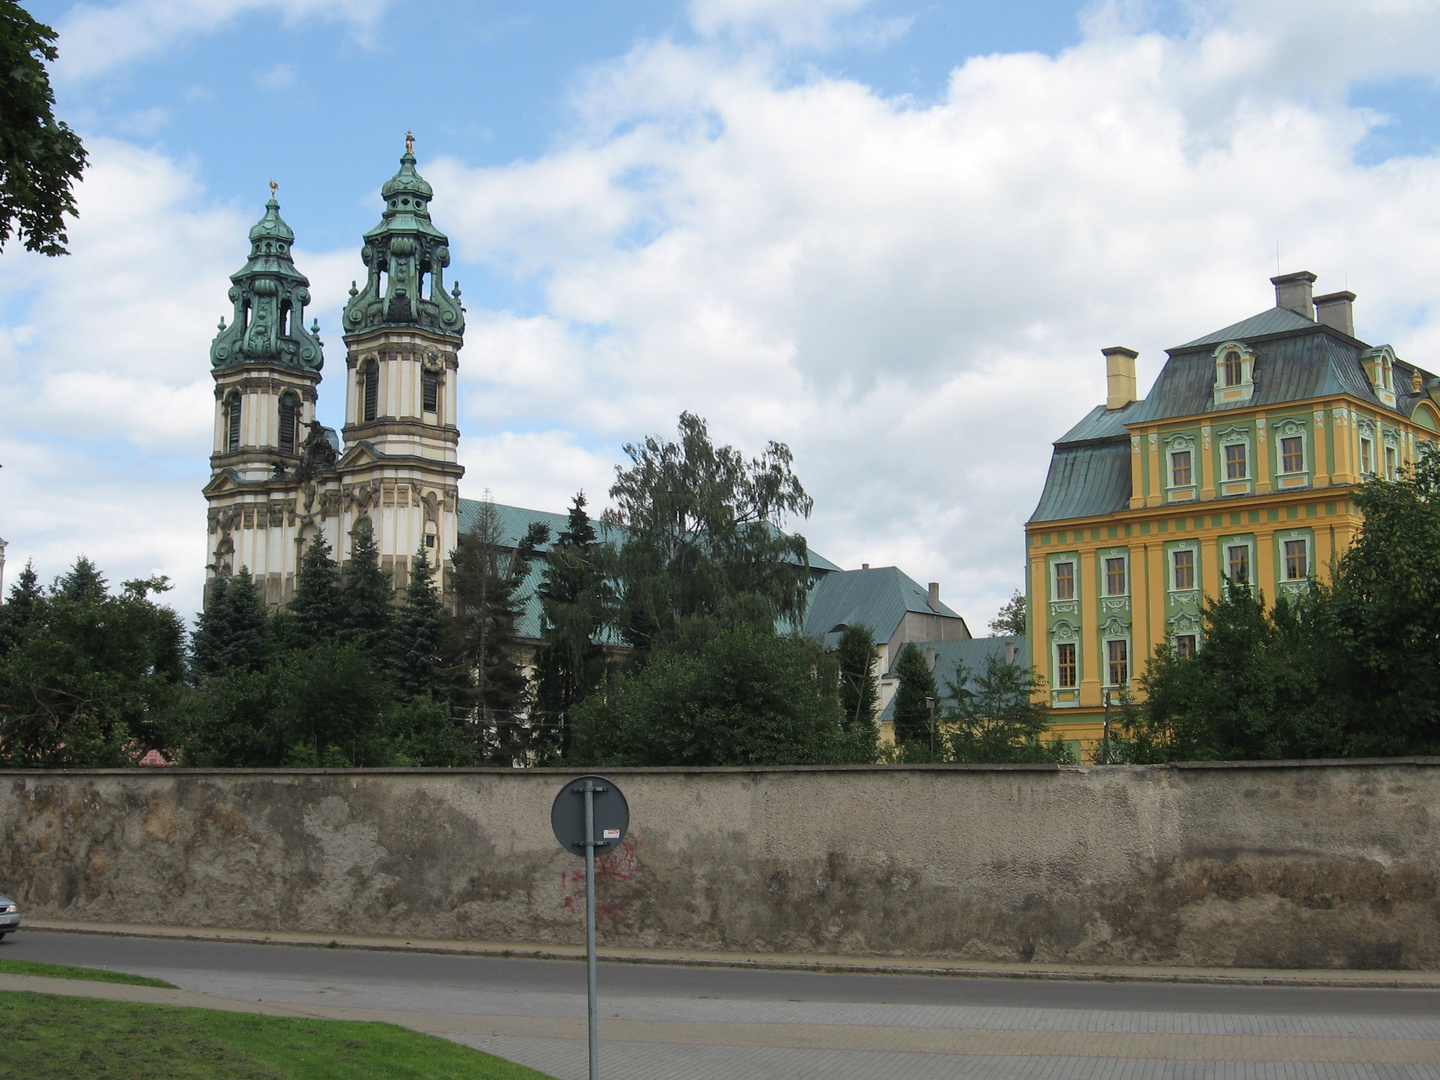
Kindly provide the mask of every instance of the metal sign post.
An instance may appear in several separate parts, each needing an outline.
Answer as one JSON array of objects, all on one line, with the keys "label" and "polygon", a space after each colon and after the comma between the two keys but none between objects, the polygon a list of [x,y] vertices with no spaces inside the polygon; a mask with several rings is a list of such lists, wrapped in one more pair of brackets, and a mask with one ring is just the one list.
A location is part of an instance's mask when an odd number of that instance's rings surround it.
[{"label": "metal sign post", "polygon": [[564,784],[552,805],[552,827],[557,839],[565,850],[584,857],[586,889],[585,912],[586,924],[589,1078],[598,1080],[598,1042],[595,865],[597,850],[602,854],[618,846],[623,840],[629,824],[628,803],[616,785],[604,777],[589,775]]}]

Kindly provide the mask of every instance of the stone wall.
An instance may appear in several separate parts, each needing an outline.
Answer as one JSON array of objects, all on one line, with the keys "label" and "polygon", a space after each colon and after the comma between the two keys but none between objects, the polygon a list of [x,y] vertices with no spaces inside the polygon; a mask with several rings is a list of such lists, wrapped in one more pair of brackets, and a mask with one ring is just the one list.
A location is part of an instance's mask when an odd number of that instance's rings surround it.
[{"label": "stone wall", "polygon": [[[942,766],[717,770],[612,770],[631,802],[632,828],[623,849],[601,861],[601,942],[616,946],[1216,966],[1440,969],[1440,758],[1372,762],[1092,768]],[[549,829],[549,805],[567,774],[546,770],[17,771],[0,777],[0,885],[31,915],[96,921],[457,938],[537,944],[581,942],[582,862],[560,850]]]}]

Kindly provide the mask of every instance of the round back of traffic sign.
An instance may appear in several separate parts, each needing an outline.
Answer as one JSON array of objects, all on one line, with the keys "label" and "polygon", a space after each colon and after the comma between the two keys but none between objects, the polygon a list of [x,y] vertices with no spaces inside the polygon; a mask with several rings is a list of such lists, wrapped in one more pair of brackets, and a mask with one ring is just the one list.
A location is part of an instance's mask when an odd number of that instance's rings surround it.
[{"label": "round back of traffic sign", "polygon": [[629,810],[627,800],[614,782],[601,776],[587,775],[568,782],[558,792],[552,806],[552,827],[557,840],[570,853],[583,857],[585,853],[585,792],[588,783],[593,793],[594,849],[597,857],[617,847],[625,837],[629,822]]}]

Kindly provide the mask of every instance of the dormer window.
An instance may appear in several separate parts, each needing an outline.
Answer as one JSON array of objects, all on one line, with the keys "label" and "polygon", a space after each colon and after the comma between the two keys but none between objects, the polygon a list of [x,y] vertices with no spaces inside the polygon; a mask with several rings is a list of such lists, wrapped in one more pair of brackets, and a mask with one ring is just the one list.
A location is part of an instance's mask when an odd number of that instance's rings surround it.
[{"label": "dormer window", "polygon": [[1215,406],[1249,401],[1253,393],[1253,381],[1256,356],[1243,342],[1232,341],[1220,345],[1212,354],[1215,365],[1215,375],[1213,401]]},{"label": "dormer window", "polygon": [[1369,349],[1361,354],[1360,361],[1376,397],[1384,404],[1393,408],[1396,404],[1394,373],[1394,366],[1396,359],[1393,349],[1388,345]]}]

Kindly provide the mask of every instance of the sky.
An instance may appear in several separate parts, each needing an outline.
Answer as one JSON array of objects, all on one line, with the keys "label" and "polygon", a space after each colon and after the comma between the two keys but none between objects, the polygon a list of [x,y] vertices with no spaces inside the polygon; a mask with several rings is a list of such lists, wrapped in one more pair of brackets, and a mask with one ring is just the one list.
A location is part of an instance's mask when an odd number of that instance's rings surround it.
[{"label": "sky", "polygon": [[26,7],[59,32],[56,107],[91,152],[67,258],[0,252],[0,536],[8,541],[6,584],[29,559],[47,582],[84,552],[115,581],[165,573],[181,613],[199,609],[214,402],[207,350],[274,178],[328,352],[320,416],[337,427],[344,396],[340,309],[409,129],[468,309],[460,383],[462,495],[560,512],[582,488],[598,512],[628,442],[672,433],[683,409],[705,416],[715,439],[756,455],[770,439],[788,444],[815,511],[791,526],[842,567],[897,565],[922,584],[932,580],[978,634],[1023,578],[1023,524],[1041,495],[1051,444],[1105,396],[1102,347],[1138,348],[1142,391],[1173,346],[1272,306],[1276,270],[1318,273],[1317,291],[1354,290],[1358,336],[1440,372],[1440,0],[1025,3],[900,0],[129,0],[83,3],[31,0]]}]

